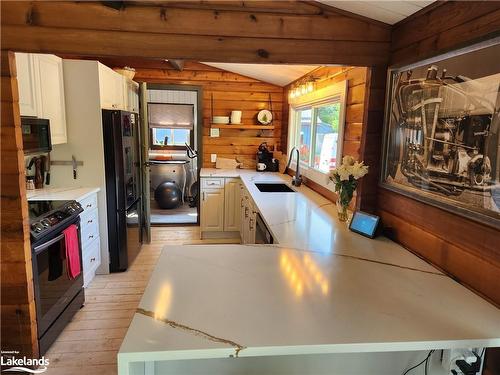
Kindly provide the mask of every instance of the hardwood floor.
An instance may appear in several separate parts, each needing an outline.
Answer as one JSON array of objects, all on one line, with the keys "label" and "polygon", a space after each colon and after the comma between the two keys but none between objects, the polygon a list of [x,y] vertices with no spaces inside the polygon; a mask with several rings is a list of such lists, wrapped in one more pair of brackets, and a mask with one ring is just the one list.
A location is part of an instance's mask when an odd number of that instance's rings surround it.
[{"label": "hardwood floor", "polygon": [[117,374],[116,360],[118,351],[135,311],[162,249],[166,245],[199,244],[228,242],[233,244],[236,240],[200,240],[200,229],[197,225],[188,227],[157,227],[152,229],[152,243],[142,247],[141,251],[132,265],[126,272],[106,275],[97,275],[86,291],[86,304],[73,318],[45,356],[50,362],[46,374],[53,375],[61,374],[84,375]]}]

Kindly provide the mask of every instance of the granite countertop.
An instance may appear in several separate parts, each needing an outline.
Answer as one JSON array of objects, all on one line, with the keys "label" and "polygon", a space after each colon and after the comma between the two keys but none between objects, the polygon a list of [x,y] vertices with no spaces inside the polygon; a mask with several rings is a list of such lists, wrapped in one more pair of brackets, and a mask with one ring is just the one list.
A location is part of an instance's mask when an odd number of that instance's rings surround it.
[{"label": "granite countertop", "polygon": [[101,188],[93,187],[65,188],[54,188],[46,188],[31,190],[27,190],[27,198],[29,201],[52,200],[76,200],[78,201],[84,199],[90,195],[99,192]]},{"label": "granite countertop", "polygon": [[328,353],[404,351],[471,347],[489,347],[500,346],[500,313],[498,309],[448,277],[440,273],[399,267],[394,265],[341,256],[333,252],[312,252],[285,247],[254,245],[197,245],[193,246],[170,246],[163,251],[153,273],[118,354],[119,374],[127,374],[128,362],[141,361],[242,357]]}]

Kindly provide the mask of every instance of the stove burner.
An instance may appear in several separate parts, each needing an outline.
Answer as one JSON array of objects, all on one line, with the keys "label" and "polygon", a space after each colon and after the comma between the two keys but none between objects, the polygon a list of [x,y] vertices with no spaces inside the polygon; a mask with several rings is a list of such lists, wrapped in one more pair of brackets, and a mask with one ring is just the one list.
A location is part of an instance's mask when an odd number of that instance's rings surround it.
[{"label": "stove burner", "polygon": [[75,201],[29,201],[30,223],[30,233],[33,240],[37,240],[45,236],[55,230],[61,228],[64,224],[80,214],[83,210],[80,204]]}]

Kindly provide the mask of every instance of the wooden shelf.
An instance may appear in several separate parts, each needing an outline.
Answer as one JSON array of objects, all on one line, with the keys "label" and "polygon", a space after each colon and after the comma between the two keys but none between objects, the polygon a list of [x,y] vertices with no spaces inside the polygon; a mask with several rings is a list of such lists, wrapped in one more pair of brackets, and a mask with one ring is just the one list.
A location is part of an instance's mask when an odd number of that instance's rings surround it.
[{"label": "wooden shelf", "polygon": [[234,124],[211,124],[211,128],[228,129],[254,130],[271,130],[275,129],[275,125],[246,125],[238,124],[240,125]]}]

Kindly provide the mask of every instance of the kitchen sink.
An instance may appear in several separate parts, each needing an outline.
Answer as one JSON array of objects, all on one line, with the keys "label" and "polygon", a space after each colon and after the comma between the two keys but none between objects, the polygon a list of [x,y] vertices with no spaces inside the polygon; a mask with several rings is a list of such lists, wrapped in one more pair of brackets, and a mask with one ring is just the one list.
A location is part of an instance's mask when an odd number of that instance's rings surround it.
[{"label": "kitchen sink", "polygon": [[290,193],[295,192],[294,190],[290,188],[287,184],[281,183],[255,183],[255,186],[258,188],[260,192],[273,193],[278,193],[276,192],[285,193]]}]

